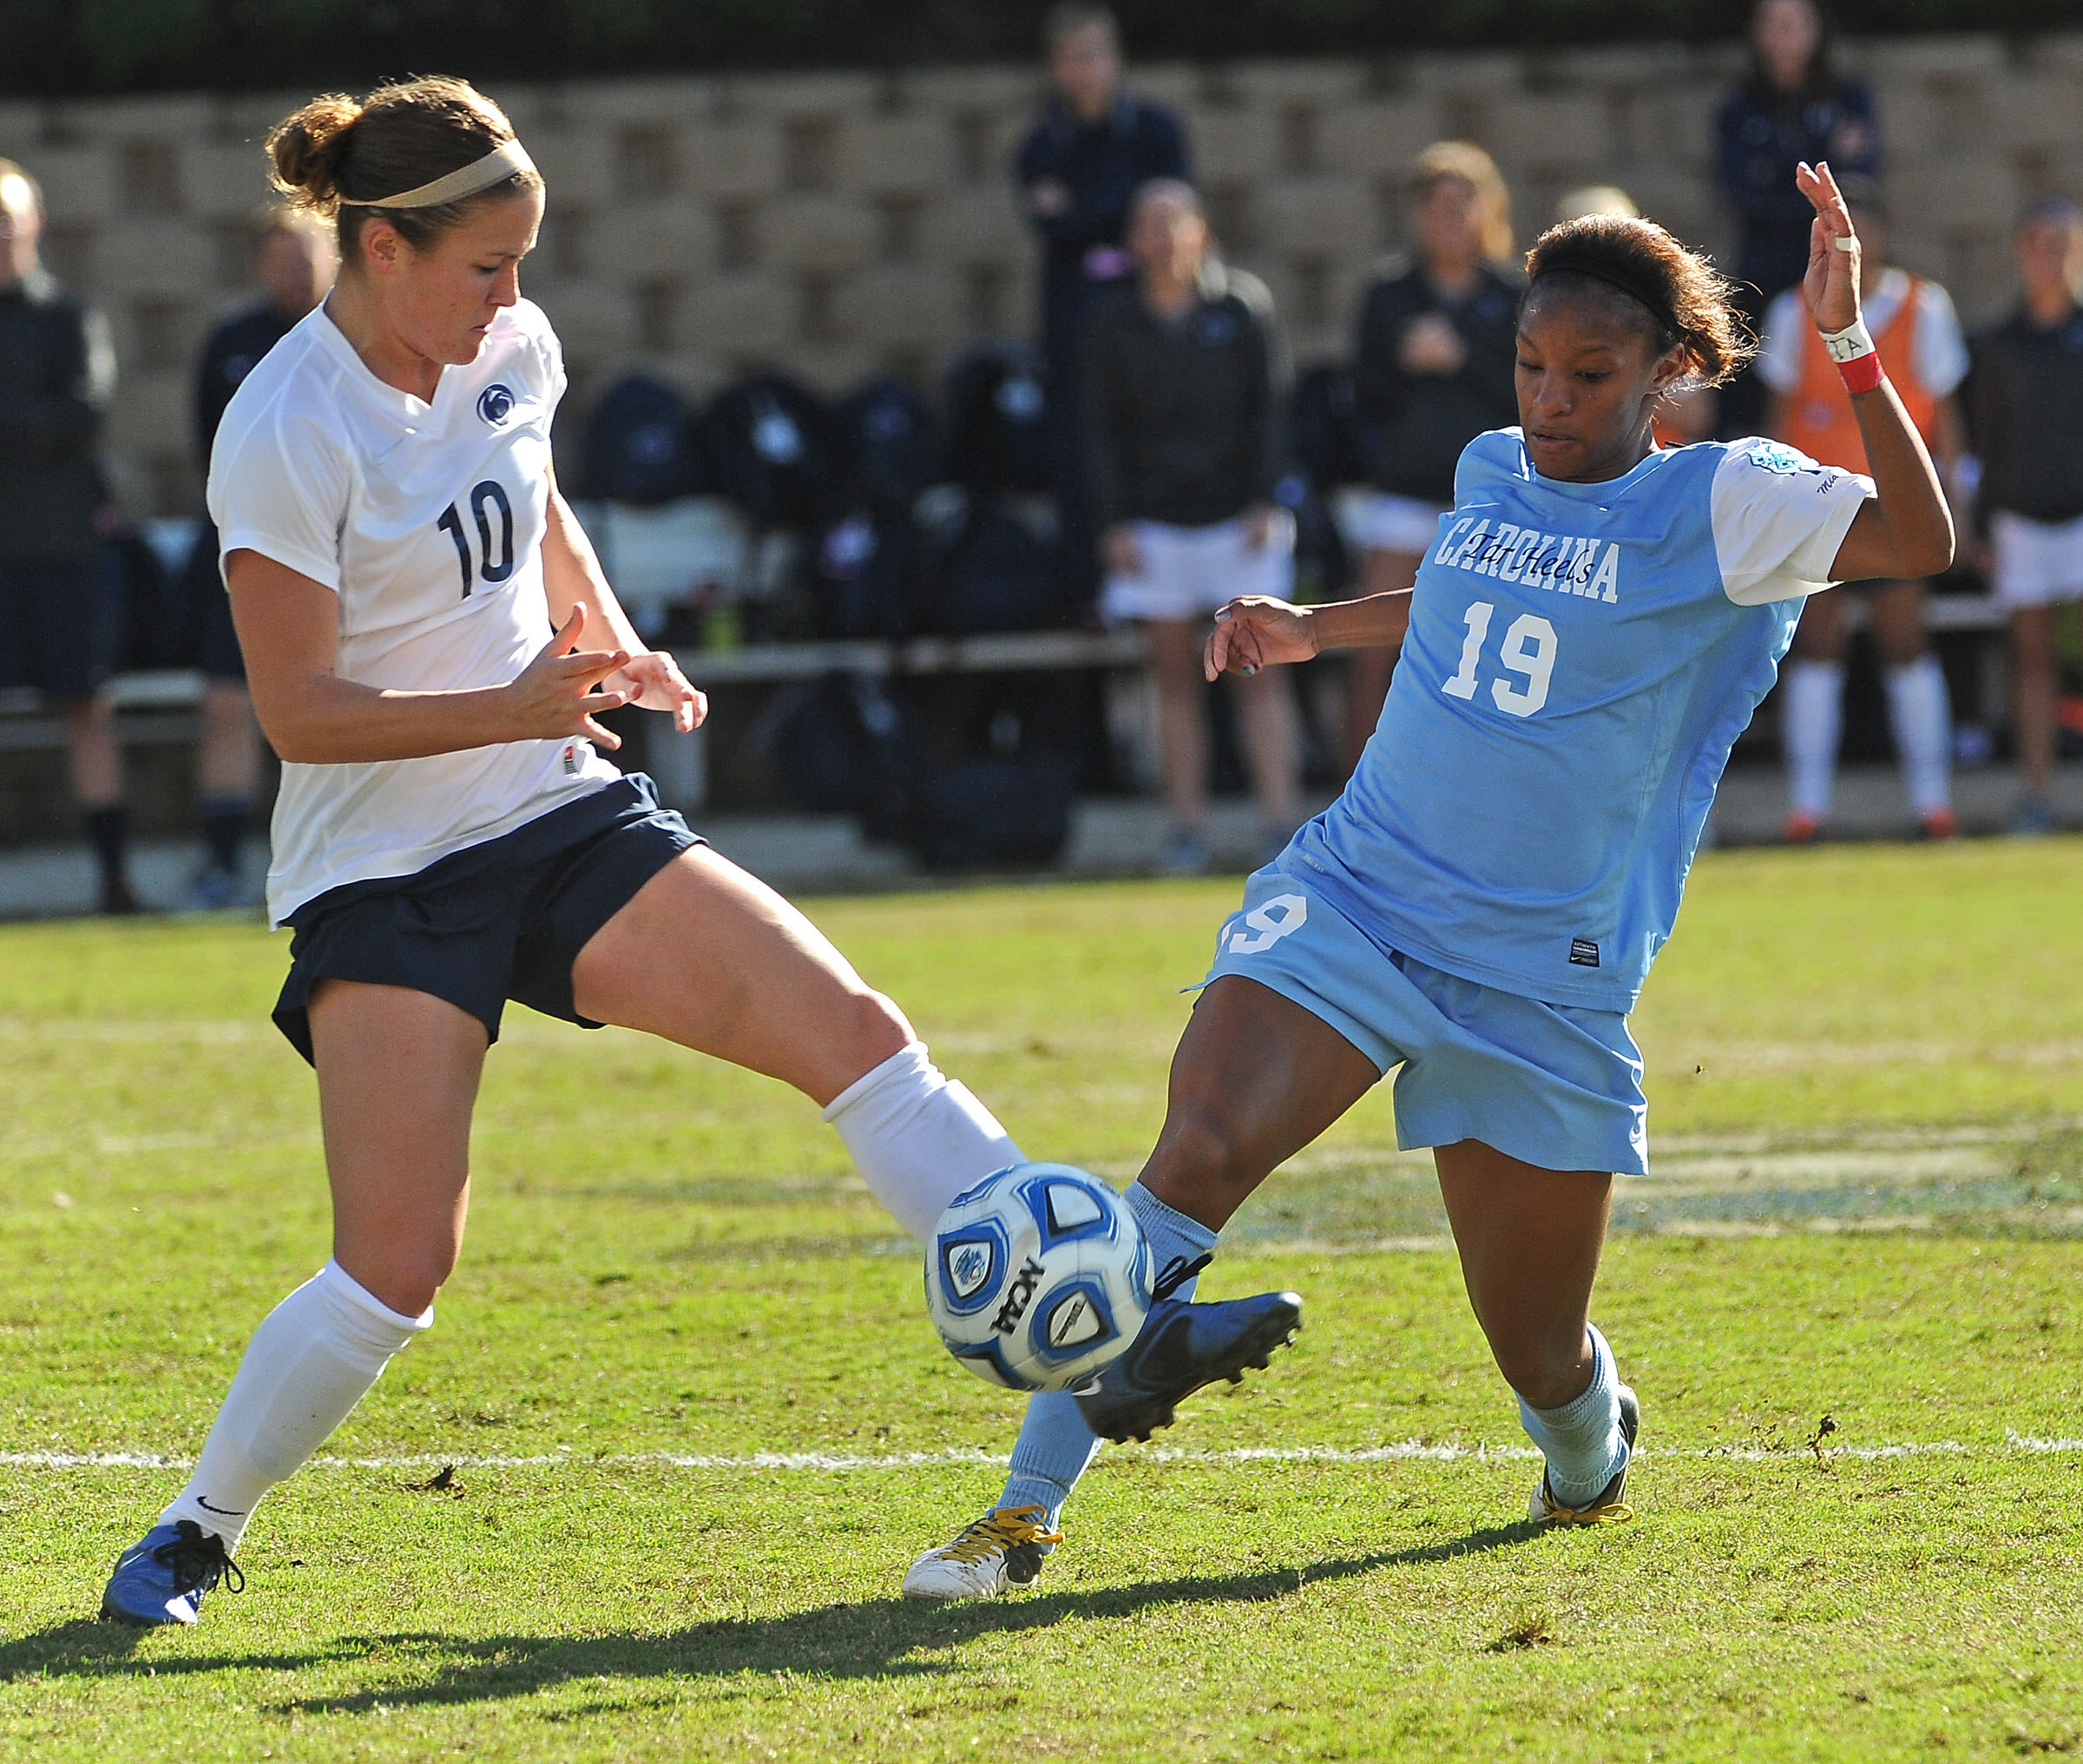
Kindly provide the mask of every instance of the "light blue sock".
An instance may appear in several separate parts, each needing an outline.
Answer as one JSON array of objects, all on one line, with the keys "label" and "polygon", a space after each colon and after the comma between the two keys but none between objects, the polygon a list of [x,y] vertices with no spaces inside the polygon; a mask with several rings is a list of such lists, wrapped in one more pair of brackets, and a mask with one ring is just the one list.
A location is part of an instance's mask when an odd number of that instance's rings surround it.
[{"label": "light blue sock", "polygon": [[1523,1429],[1546,1457],[1549,1486],[1556,1498],[1571,1506],[1585,1506],[1602,1492],[1627,1460],[1628,1449],[1620,1430],[1619,1381],[1609,1345],[1595,1326],[1587,1328],[1595,1361],[1591,1385],[1571,1402],[1549,1410],[1536,1409],[1520,1398],[1520,1413]]},{"label": "light blue sock", "polygon": [[[1010,1472],[998,1506],[1040,1505],[1047,1509],[1047,1527],[1056,1530],[1064,1503],[1099,1450],[1100,1441],[1085,1422],[1069,1392],[1042,1392],[1032,1396],[1012,1454]],[[1151,1251],[1153,1282],[1169,1269],[1183,1268],[1214,1249],[1217,1233],[1165,1204],[1139,1182],[1127,1189],[1124,1198],[1141,1226]],[[1196,1275],[1183,1281],[1169,1295],[1190,1300],[1198,1283]]]}]

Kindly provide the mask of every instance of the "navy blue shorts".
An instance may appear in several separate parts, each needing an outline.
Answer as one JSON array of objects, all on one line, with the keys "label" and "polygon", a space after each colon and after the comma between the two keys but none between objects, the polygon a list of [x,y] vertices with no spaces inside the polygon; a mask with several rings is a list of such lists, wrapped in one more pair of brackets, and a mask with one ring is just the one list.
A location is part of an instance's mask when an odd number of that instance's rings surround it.
[{"label": "navy blue shorts", "polygon": [[220,564],[218,528],[207,519],[203,520],[187,561],[170,583],[170,620],[172,630],[168,666],[198,668],[208,679],[244,684],[246,675]]},{"label": "navy blue shorts", "polygon": [[56,701],[76,702],[91,698],[116,670],[122,650],[122,593],[107,554],[100,548],[82,554],[0,559],[0,623],[18,634],[0,655],[0,687],[33,687]]},{"label": "navy blue shorts", "polygon": [[325,892],[290,914],[292,967],[273,1014],[275,1024],[308,1063],[314,1059],[306,1009],[319,981],[336,979],[408,988],[442,999],[478,1018],[495,1043],[508,1000],[586,1028],[602,1026],[576,1013],[571,971],[581,949],[660,869],[700,840],[677,812],[661,808],[649,777],[634,773],[489,842],[451,855],[411,875],[351,883]]}]

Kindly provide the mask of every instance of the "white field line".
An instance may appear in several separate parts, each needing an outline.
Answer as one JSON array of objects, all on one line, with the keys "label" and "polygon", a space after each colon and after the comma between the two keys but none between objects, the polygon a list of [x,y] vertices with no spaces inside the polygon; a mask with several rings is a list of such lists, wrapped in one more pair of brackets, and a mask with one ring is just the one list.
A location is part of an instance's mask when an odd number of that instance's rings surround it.
[{"label": "white field line", "polygon": [[[571,1451],[524,1455],[407,1454],[365,1457],[319,1456],[311,1467],[384,1471],[434,1468],[495,1469],[661,1467],[720,1472],[843,1472],[1005,1466],[1009,1455],[955,1446],[939,1451],[881,1454],[833,1453],[761,1453],[732,1455],[654,1452],[591,1455]],[[1405,1461],[1480,1464],[1529,1461],[1540,1455],[1531,1447],[1410,1441],[1364,1447],[1246,1447],[1222,1450],[1128,1449],[1129,1460],[1212,1466],[1282,1463],[1358,1466]],[[1952,1440],[1824,1448],[1826,1459],[1860,1461],[1929,1457],[1985,1458],[2009,1455],[2083,1455],[2083,1438],[2040,1438],[2009,1432],[2002,1446],[1973,1446]],[[69,1453],[0,1453],[0,1467],[58,1471],[96,1468],[187,1469],[195,1460],[181,1454],[144,1452]],[[1752,1462],[1808,1459],[1811,1453],[1802,1446],[1642,1448],[1640,1459]]]}]

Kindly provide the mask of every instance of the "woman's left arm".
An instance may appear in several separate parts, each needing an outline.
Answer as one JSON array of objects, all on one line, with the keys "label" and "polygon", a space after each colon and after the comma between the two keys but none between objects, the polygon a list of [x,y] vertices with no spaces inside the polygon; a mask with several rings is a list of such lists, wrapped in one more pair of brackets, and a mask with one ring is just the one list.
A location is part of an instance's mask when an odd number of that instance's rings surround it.
[{"label": "woman's left arm", "polygon": [[[1939,574],[1950,567],[1954,555],[1955,531],[1937,472],[1919,434],[1894,389],[1883,376],[1869,389],[1850,394],[1876,491],[1855,517],[1830,570],[1832,582],[1879,578],[1913,579]],[[1816,211],[1803,294],[1812,318],[1826,337],[1858,323],[1859,243],[1840,191],[1827,165],[1802,166],[1796,181]]]},{"label": "woman's left arm", "polygon": [[553,470],[549,477],[546,528],[542,543],[545,589],[553,626],[560,628],[575,604],[584,602],[591,621],[597,619],[608,628],[614,646],[628,652],[630,660],[604,684],[630,692],[632,704],[672,714],[676,729],[686,734],[700,725],[706,715],[706,696],[691,686],[669,653],[651,649],[638,635],[605,576],[589,540],[558,489]]}]

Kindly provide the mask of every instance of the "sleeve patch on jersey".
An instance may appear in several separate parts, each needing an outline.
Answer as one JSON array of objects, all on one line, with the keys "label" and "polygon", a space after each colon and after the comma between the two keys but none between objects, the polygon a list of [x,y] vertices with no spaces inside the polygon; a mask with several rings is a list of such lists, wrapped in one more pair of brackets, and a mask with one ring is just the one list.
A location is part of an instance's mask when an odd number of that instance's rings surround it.
[{"label": "sleeve patch on jersey", "polygon": [[1597,968],[1600,966],[1600,946],[1594,941],[1581,938],[1572,939],[1568,961],[1573,965]]},{"label": "sleeve patch on jersey", "polygon": [[1790,447],[1776,442],[1760,441],[1752,443],[1748,450],[1748,456],[1752,462],[1764,470],[1782,475],[1792,475],[1816,469],[1815,462]]}]

